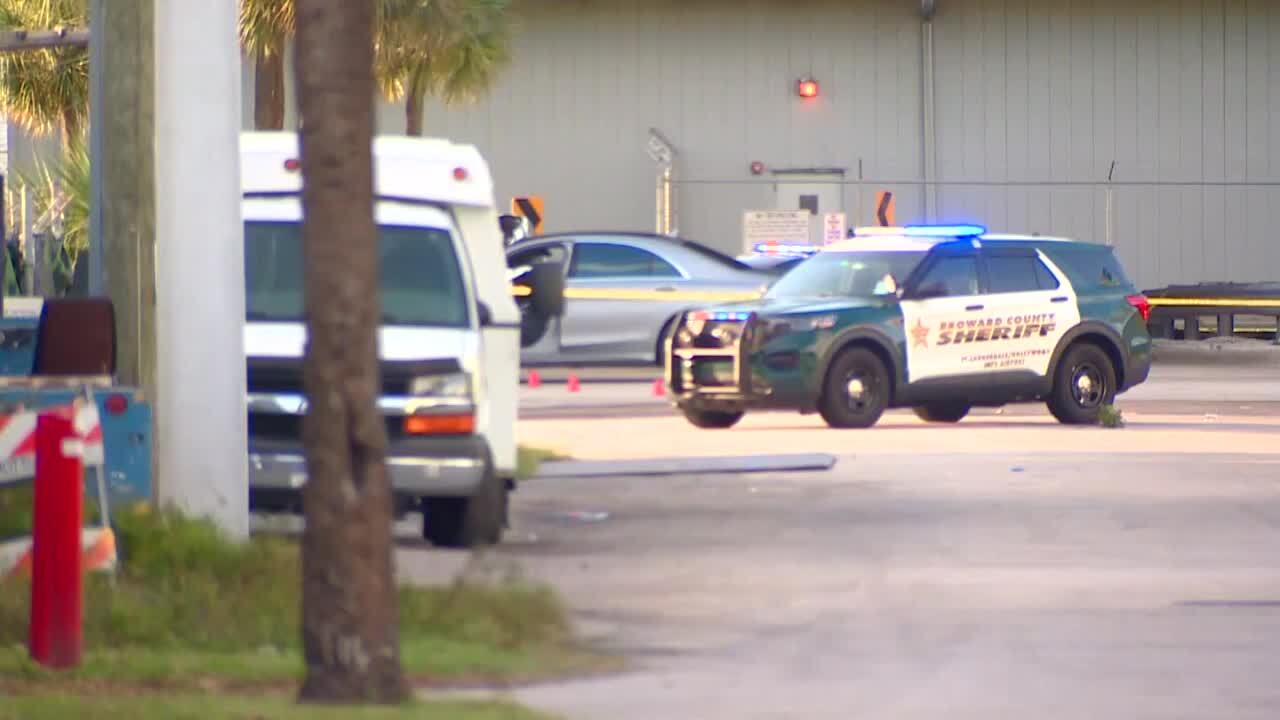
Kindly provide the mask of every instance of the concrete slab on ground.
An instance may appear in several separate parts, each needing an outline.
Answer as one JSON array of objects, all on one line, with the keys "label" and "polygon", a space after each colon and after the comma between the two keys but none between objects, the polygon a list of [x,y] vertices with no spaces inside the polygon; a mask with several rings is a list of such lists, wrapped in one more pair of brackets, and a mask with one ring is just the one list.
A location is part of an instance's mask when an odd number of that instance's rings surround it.
[{"label": "concrete slab on ground", "polygon": [[656,458],[645,460],[548,461],[540,465],[537,479],[596,477],[629,477],[696,474],[700,475],[778,472],[829,471],[836,463],[836,457],[829,454],[778,454],[774,455],[744,455]]},{"label": "concrete slab on ground", "polygon": [[[603,484],[589,478],[530,483],[514,496],[511,538],[489,555],[494,574],[511,562],[525,578],[551,582],[599,644],[632,660],[630,670],[613,676],[494,691],[571,720],[651,720],[658,717],[709,720],[892,718],[911,720],[1210,718],[1270,720],[1280,716],[1280,688],[1272,678],[1280,643],[1280,491],[1276,455],[1208,451],[1111,453],[1089,432],[1043,427],[1054,447],[1029,450],[1016,443],[982,442],[982,431],[961,425],[942,432],[984,450],[959,454],[929,441],[933,431],[910,430],[923,438],[821,473],[620,478]],[[407,579],[446,583],[471,562],[469,555],[402,545],[395,563]],[[876,432],[835,433],[828,437],[876,437]],[[1201,434],[1231,435],[1220,427]]]},{"label": "concrete slab on ground", "polygon": [[1202,365],[1206,364],[1235,366],[1250,365],[1270,366],[1280,368],[1280,345],[1270,341],[1233,337],[1198,340],[1176,340],[1158,339],[1153,341],[1153,366]]}]

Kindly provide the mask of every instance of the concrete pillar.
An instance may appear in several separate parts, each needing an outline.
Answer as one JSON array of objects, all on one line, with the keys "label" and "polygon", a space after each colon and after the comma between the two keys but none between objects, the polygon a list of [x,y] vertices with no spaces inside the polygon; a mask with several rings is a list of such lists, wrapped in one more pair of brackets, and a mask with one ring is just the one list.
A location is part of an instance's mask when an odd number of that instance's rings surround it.
[{"label": "concrete pillar", "polygon": [[243,345],[244,301],[243,235],[240,202],[241,53],[237,33],[238,0],[156,0],[155,17],[156,76],[155,131],[156,183],[158,391],[156,418],[160,499],[191,514],[213,518],[231,537],[248,538],[246,367]]}]

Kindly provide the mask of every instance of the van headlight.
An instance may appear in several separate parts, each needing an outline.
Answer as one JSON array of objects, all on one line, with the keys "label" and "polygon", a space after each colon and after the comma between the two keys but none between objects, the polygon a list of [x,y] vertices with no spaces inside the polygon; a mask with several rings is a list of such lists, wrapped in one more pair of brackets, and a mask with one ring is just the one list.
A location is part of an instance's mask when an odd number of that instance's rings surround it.
[{"label": "van headlight", "polygon": [[417,397],[426,397],[460,399],[467,400],[471,398],[472,392],[471,380],[469,374],[460,372],[441,375],[426,376],[415,378],[410,384],[409,389],[410,395]]}]

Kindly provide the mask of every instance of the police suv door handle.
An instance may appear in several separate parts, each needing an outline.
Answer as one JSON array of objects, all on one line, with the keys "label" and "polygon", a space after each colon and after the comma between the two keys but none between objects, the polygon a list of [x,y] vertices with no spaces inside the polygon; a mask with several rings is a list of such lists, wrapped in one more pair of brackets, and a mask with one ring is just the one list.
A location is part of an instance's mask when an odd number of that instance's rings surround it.
[{"label": "police suv door handle", "polygon": [[1069,298],[1066,296],[1055,297],[1051,298],[1051,302],[1056,303],[1066,302]]},{"label": "police suv door handle", "polygon": [[675,292],[677,288],[670,286],[666,286],[662,287],[655,288],[656,291],[661,292]]},{"label": "police suv door handle", "polygon": [[966,311],[974,311],[981,310],[985,307],[980,304],[978,305],[972,305],[965,307]]}]

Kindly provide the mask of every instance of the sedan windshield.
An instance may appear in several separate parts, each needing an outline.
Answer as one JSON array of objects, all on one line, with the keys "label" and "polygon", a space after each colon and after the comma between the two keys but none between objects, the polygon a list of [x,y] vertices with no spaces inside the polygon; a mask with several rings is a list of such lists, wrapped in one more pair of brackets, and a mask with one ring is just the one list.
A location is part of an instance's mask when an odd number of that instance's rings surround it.
[{"label": "sedan windshield", "polygon": [[[388,325],[467,327],[469,320],[466,295],[461,272],[450,231],[436,228],[389,226],[378,227],[379,282],[382,323]],[[300,223],[294,222],[267,222],[251,221],[245,223],[246,312],[249,322],[303,322],[305,309],[303,255]]]},{"label": "sedan windshield", "polygon": [[817,297],[870,297],[888,293],[886,276],[891,276],[900,285],[926,254],[922,251],[886,251],[882,252],[822,252],[799,264],[780,278],[766,293],[767,298]]}]

